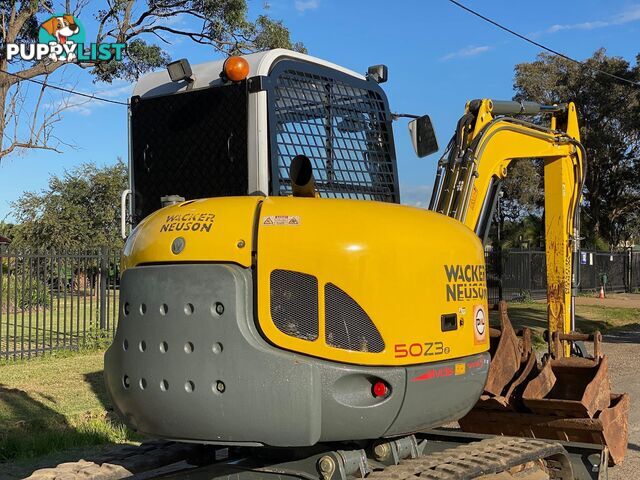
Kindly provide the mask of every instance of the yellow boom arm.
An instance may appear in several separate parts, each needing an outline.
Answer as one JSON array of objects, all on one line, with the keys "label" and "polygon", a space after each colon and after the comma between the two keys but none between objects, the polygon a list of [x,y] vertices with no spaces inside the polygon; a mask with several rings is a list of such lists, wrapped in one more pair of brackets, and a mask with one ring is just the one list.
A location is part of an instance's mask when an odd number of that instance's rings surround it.
[{"label": "yellow boom arm", "polygon": [[[485,241],[487,236],[494,207],[498,196],[500,181],[505,178],[509,164],[516,159],[544,159],[546,263],[547,267],[548,331],[567,333],[573,330],[573,314],[572,287],[577,285],[574,263],[579,247],[579,207],[584,175],[584,150],[579,141],[579,130],[574,103],[560,106],[545,106],[530,102],[504,102],[485,99],[468,102],[464,116],[459,121],[457,131],[439,165],[430,208],[463,222]],[[551,115],[549,129],[509,116],[519,114],[539,115],[545,113]],[[551,352],[558,356],[569,355],[569,346],[565,345],[562,352]]]}]

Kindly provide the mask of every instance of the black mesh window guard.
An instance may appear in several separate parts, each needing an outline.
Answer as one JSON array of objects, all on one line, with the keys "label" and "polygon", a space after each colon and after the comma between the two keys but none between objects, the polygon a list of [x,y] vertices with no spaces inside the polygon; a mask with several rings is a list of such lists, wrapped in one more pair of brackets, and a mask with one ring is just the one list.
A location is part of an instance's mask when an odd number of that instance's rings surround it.
[{"label": "black mesh window guard", "polygon": [[372,82],[358,79],[334,70],[293,61],[284,61],[277,64],[272,72],[269,92],[272,171],[272,190],[275,195],[291,195],[289,175],[290,161],[298,154],[305,154],[312,161],[316,187],[321,197],[345,198],[399,202],[397,174],[390,114],[384,94],[378,85]]},{"label": "black mesh window guard", "polygon": [[135,223],[161,207],[161,196],[178,195],[188,200],[224,196],[246,195],[248,187],[247,132],[247,100],[246,81],[241,83],[143,99],[133,97],[131,107],[131,122]]}]

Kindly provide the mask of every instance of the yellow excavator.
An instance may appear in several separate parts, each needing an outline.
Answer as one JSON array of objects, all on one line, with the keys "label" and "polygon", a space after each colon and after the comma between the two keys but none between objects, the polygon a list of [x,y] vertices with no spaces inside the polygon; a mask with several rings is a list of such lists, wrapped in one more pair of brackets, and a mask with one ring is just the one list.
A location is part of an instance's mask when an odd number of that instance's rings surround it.
[{"label": "yellow excavator", "polygon": [[[583,439],[559,428],[551,435],[493,432],[502,413],[529,417],[529,428],[541,415],[524,403],[536,404],[557,421],[568,411],[584,425],[612,407],[622,422],[629,399],[610,396],[603,357],[572,359],[573,341],[594,338],[574,333],[572,296],[577,286],[575,260],[579,247],[579,206],[586,166],[574,104],[546,106],[530,102],[470,100],[440,163],[429,210],[401,205],[392,122],[405,115],[392,113],[380,84],[387,80],[387,67],[376,64],[364,76],[320,59],[286,50],[274,50],[191,66],[185,58],[139,80],[130,105],[130,189],[123,194],[123,234],[127,237],[123,253],[119,321],[115,338],[105,357],[105,379],[115,407],[131,427],[153,437],[212,445],[219,460],[177,478],[313,478],[328,479],[479,478],[605,478],[611,441],[603,438],[580,449],[566,441]],[[490,328],[484,248],[500,187],[513,159],[544,159],[546,238],[550,351],[541,366],[528,346],[527,333],[512,330],[503,306],[501,328]],[[420,158],[439,150],[429,117],[410,115],[409,134]],[[565,392],[573,368],[598,373]],[[606,382],[606,402],[584,400],[599,381]],[[433,429],[463,419],[471,434]],[[488,426],[479,422],[477,412],[498,420]]]}]

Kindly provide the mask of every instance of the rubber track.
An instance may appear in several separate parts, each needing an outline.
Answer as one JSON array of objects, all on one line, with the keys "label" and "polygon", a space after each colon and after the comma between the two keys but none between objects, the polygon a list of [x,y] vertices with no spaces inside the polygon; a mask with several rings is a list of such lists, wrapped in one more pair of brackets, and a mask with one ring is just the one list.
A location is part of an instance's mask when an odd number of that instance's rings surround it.
[{"label": "rubber track", "polygon": [[157,469],[176,462],[198,458],[203,453],[203,446],[199,445],[161,441],[154,441],[137,446],[125,446],[104,454],[89,461],[81,460],[74,462],[63,463],[53,468],[46,468],[35,471],[31,476],[27,477],[28,480],[119,480],[132,475]]},{"label": "rubber track", "polygon": [[[508,437],[497,437],[452,448],[422,457],[403,460],[400,464],[386,467],[382,470],[375,471],[368,476],[367,480],[466,480],[476,478],[483,475],[495,474],[538,459],[543,459],[560,454],[566,455],[566,451],[560,444],[532,439]],[[547,462],[548,473],[553,480],[569,480],[568,472],[563,472],[561,464],[553,459]]]},{"label": "rubber track", "polygon": [[[561,444],[531,439],[507,437],[497,437],[452,448],[414,459],[405,459],[398,465],[388,466],[381,470],[376,470],[367,476],[367,480],[466,480],[485,475],[498,473],[525,463],[558,455],[567,455]],[[199,445],[157,441],[141,445],[124,447],[88,461],[83,460],[61,464],[56,467],[37,470],[26,480],[119,480],[135,474],[152,471],[177,462],[202,459],[206,452],[206,447]],[[569,480],[560,463],[554,460],[547,460],[547,467],[552,480]]]}]

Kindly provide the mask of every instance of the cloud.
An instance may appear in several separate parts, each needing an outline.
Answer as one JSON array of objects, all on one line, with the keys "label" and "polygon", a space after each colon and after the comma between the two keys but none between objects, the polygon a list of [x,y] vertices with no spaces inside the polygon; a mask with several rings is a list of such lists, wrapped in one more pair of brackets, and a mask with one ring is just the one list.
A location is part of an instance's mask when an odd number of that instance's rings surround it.
[{"label": "cloud", "polygon": [[186,24],[185,19],[189,18],[179,14],[177,15],[172,15],[165,17],[160,18],[156,23],[161,25],[168,26],[177,26]]},{"label": "cloud", "polygon": [[431,199],[432,185],[412,185],[400,184],[401,198],[401,202],[402,204],[416,207],[426,209],[428,208],[430,197]]},{"label": "cloud", "polygon": [[459,50],[455,52],[452,52],[446,55],[441,58],[442,61],[446,61],[457,58],[465,58],[479,55],[484,53],[492,49],[494,47],[484,45],[482,46],[478,46],[470,45]]},{"label": "cloud", "polygon": [[604,20],[599,20],[568,24],[555,24],[548,28],[543,33],[552,34],[560,31],[573,30],[590,30],[626,24],[640,20],[640,4],[629,7],[623,11]]},{"label": "cloud", "polygon": [[[92,99],[78,95],[70,95],[64,94],[65,96],[44,104],[44,107],[53,110],[63,108],[67,112],[73,112],[83,116],[90,116],[96,108],[114,104],[101,101],[97,99]],[[80,91],[100,97],[108,99],[112,99],[126,102],[127,98],[132,94],[134,85],[124,80],[116,80],[111,84],[97,83],[102,87],[96,91],[92,92],[83,90],[75,85],[63,85],[67,88]]]},{"label": "cloud", "polygon": [[119,98],[123,100],[127,100],[125,99],[133,93],[134,83],[127,82],[122,85],[115,88],[111,84],[110,88],[98,91],[95,95],[100,97],[107,98]]},{"label": "cloud", "polygon": [[[105,87],[92,93],[98,97],[126,102],[127,98],[132,94],[134,85],[135,84],[124,81],[115,81],[112,85],[104,84],[98,84]],[[113,104],[94,99],[89,99],[85,97],[77,96],[73,96],[67,100],[73,105],[68,109],[85,116],[91,115],[95,109]]]},{"label": "cloud", "polygon": [[308,10],[314,10],[320,7],[320,0],[295,0],[294,5],[296,10],[302,13]]}]

